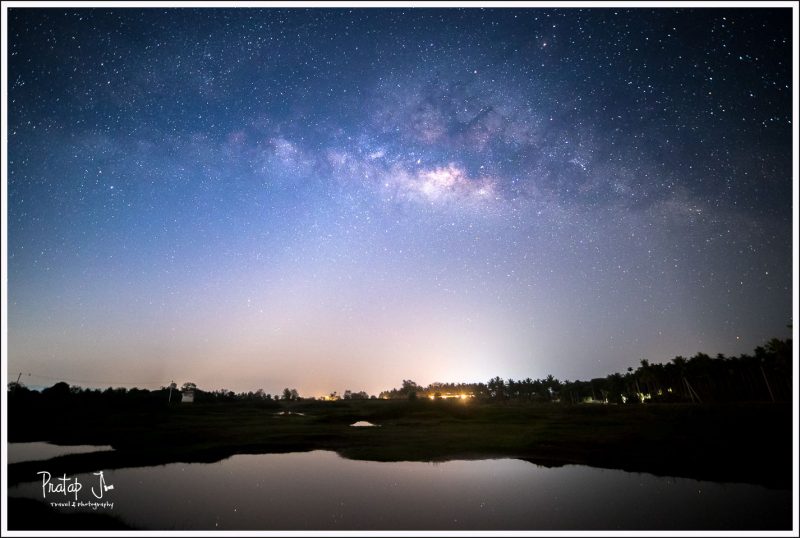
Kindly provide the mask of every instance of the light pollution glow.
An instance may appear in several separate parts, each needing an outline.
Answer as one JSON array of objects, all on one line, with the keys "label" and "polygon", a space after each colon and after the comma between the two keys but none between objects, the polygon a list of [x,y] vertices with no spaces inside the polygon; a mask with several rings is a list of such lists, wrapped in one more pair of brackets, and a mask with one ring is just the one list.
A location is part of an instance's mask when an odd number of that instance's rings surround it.
[{"label": "light pollution glow", "polygon": [[308,396],[362,389],[374,395],[409,378],[421,383],[554,376],[586,379],[622,370],[644,358],[657,362],[697,352],[741,354],[773,337],[786,337],[791,319],[791,179],[790,21],[777,10],[601,10],[515,9],[115,10],[9,10],[8,370],[96,386],[195,382],[202,388],[277,392],[289,386]]}]

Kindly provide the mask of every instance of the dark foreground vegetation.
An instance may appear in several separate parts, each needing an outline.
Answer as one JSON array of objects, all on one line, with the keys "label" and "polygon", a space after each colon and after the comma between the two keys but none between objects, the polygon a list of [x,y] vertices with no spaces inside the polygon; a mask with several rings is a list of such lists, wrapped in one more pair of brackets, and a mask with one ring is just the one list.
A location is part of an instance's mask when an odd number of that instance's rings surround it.
[{"label": "dark foreground vegetation", "polygon": [[[8,437],[10,442],[47,441],[62,444],[111,444],[115,451],[61,456],[48,461],[48,468],[67,474],[178,462],[213,462],[237,453],[276,453],[319,449],[332,450],[347,458],[386,461],[414,460],[418,461],[502,457],[518,458],[549,466],[577,464],[724,482],[742,482],[789,489],[792,475],[792,407],[785,388],[791,384],[791,340],[764,350],[758,360],[731,361],[701,358],[648,374],[648,363],[622,377],[619,392],[598,380],[560,384],[540,392],[527,393],[526,384],[497,378],[487,383],[487,393],[477,393],[466,386],[439,384],[431,394],[407,380],[391,399],[353,397],[328,401],[300,398],[296,391],[286,390],[283,398],[268,398],[263,394],[204,393],[191,386],[198,395],[193,404],[180,403],[176,388],[153,391],[114,389],[103,391],[82,390],[61,382],[39,393],[14,384],[9,387]],[[7,466],[8,485],[36,480],[42,462],[22,462]],[[382,427],[356,429],[349,424],[366,420]],[[737,383],[750,389],[736,392]]]},{"label": "dark foreground vegetation", "polygon": [[[261,453],[329,449],[349,458],[387,461],[501,457],[516,457],[547,465],[574,463],[720,481],[738,481],[789,488],[791,477],[791,405],[778,403],[714,404],[575,405],[418,399],[414,401],[402,400],[259,402],[129,407],[98,407],[69,399],[57,407],[28,405],[12,400],[9,409],[9,441],[47,441],[64,444],[111,444],[114,452],[68,455],[51,460],[50,466],[66,473],[184,461],[215,461],[236,453]],[[35,479],[42,462],[9,464],[7,477],[10,483]],[[361,419],[379,424],[380,428],[354,428],[349,425]],[[277,414],[285,409],[304,414]]]}]

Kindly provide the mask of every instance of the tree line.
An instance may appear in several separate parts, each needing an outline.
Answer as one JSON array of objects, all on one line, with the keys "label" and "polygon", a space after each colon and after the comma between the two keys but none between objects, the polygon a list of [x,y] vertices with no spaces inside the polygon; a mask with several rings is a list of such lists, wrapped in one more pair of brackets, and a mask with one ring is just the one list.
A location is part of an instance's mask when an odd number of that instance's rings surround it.
[{"label": "tree line", "polygon": [[[362,391],[346,390],[341,397],[334,391],[323,400],[409,399],[428,398],[433,400],[451,398],[503,401],[559,402],[568,404],[589,403],[638,404],[645,402],[689,402],[700,403],[754,401],[790,401],[792,396],[792,340],[771,339],[765,346],[758,346],[753,353],[729,357],[719,353],[715,358],[701,352],[690,358],[679,356],[665,363],[651,363],[643,358],[636,368],[629,367],[627,371],[589,380],[560,380],[551,375],[538,379],[503,379],[497,376],[484,383],[435,383],[422,387],[412,380],[403,380],[400,387],[384,391],[377,397]],[[296,389],[286,387],[281,393],[271,394],[262,389],[239,393],[226,389],[202,390],[194,382],[186,382],[180,388],[174,383],[155,390],[117,388],[91,389],[60,382],[39,392],[28,389],[23,383],[12,382],[7,385],[12,400],[56,404],[71,402],[109,406],[162,406],[164,402],[178,404],[191,394],[193,402],[202,403],[250,402],[269,407],[277,407],[280,403],[316,399],[312,397],[302,397]]]},{"label": "tree line", "polygon": [[790,401],[792,396],[792,340],[771,339],[765,346],[758,346],[753,353],[730,357],[720,354],[713,358],[706,354],[699,353],[689,358],[678,356],[665,363],[651,363],[643,358],[637,368],[629,367],[625,373],[612,373],[605,377],[588,380],[560,380],[551,375],[541,379],[503,379],[497,376],[484,383],[434,383],[423,387],[411,380],[403,380],[401,386],[381,393],[379,397],[388,399],[445,398],[463,397],[497,401],[520,400],[574,404],[592,402],[631,404],[647,402],[685,402]]}]

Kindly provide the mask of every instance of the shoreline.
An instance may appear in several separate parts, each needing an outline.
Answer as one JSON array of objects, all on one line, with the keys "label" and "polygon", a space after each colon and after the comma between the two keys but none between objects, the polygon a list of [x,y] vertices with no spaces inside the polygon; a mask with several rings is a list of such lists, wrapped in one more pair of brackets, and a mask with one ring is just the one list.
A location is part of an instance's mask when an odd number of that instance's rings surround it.
[{"label": "shoreline", "polygon": [[[329,450],[349,459],[376,461],[444,461],[458,459],[516,458],[552,468],[571,464],[717,482],[744,483],[785,490],[792,486],[791,406],[779,404],[704,406],[662,405],[610,408],[536,405],[513,406],[435,402],[407,402],[376,401],[341,404],[301,402],[283,407],[306,414],[276,417],[272,408],[209,406],[182,407],[165,413],[141,414],[105,427],[71,419],[56,430],[9,428],[9,442],[45,441],[60,444],[108,444],[114,451],[64,455],[47,460],[9,464],[6,474],[9,486],[32,479],[44,463],[68,474],[126,467],[137,467],[180,462],[214,462],[236,454],[278,453]],[[382,428],[351,428],[355,418],[381,424]]]}]

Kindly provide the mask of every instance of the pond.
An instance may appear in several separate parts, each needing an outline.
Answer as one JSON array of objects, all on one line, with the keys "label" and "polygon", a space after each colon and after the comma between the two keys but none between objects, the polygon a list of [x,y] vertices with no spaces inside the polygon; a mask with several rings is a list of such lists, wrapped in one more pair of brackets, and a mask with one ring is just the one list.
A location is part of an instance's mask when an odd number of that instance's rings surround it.
[{"label": "pond", "polygon": [[112,446],[86,445],[58,445],[46,442],[28,442],[26,443],[9,443],[7,455],[8,457],[7,463],[10,464],[29,461],[47,460],[56,457],[69,454],[88,453],[100,451],[112,450]]},{"label": "pond", "polygon": [[[133,527],[145,529],[260,530],[517,530],[766,529],[791,528],[792,498],[790,490],[773,490],[754,485],[713,483],[573,465],[549,468],[516,459],[460,460],[439,463],[358,461],[345,459],[332,452],[314,451],[305,453],[237,455],[215,463],[177,463],[151,467],[104,470],[104,480],[109,487],[98,501],[90,491],[92,486],[99,492],[98,477],[90,473],[76,476],[84,487],[78,494],[47,493],[46,502],[71,500],[75,494],[79,501],[113,502],[113,508],[101,507],[97,510],[112,514]],[[9,488],[8,495],[43,500],[42,481],[38,480]],[[60,473],[44,464],[42,470],[52,472],[54,483]]]}]

